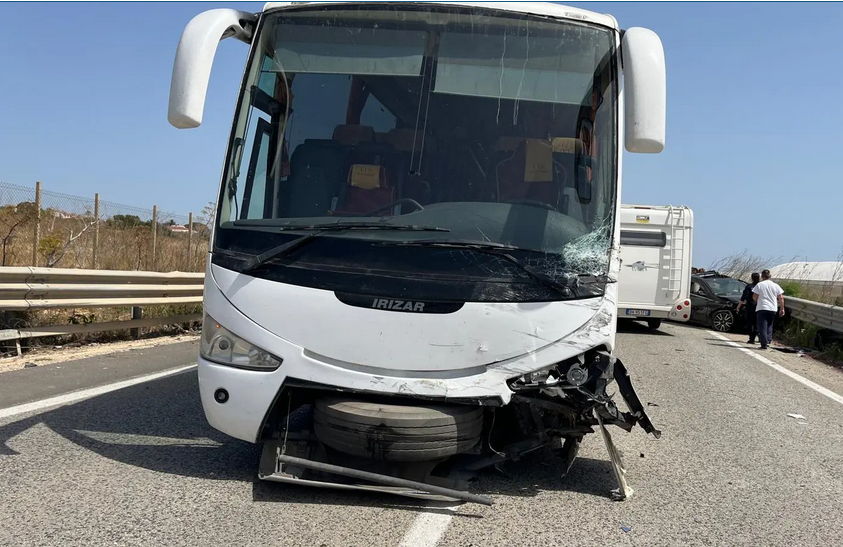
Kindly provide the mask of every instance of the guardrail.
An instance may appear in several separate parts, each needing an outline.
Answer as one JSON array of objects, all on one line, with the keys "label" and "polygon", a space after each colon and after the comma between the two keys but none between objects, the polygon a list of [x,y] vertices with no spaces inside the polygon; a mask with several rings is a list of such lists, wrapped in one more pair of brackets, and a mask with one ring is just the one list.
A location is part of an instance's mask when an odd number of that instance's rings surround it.
[{"label": "guardrail", "polygon": [[803,321],[813,324],[819,327],[843,333],[843,307],[805,300],[793,297],[785,296],[785,305],[790,311],[792,316]]},{"label": "guardrail", "polygon": [[2,267],[0,271],[0,309],[9,310],[85,307],[111,307],[165,304],[188,304],[201,303],[204,284],[204,273],[173,272],[169,273],[129,271],[117,271],[20,267]]},{"label": "guardrail", "polygon": [[137,329],[150,326],[185,323],[201,319],[201,315],[184,315],[156,318],[142,318],[141,306],[175,304],[202,304],[205,273],[175,272],[163,273],[155,272],[66,269],[27,267],[0,267],[0,311],[15,311],[41,309],[123,307],[133,307],[133,319],[129,321],[60,325],[22,329],[12,329],[0,330],[0,341],[15,340],[20,355],[20,339],[28,338],[127,329]]}]

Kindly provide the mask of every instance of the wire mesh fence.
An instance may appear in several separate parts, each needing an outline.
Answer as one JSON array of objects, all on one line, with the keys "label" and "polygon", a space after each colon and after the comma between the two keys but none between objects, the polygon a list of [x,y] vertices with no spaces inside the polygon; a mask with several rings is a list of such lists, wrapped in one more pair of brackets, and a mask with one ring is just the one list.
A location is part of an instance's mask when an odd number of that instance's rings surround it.
[{"label": "wire mesh fence", "polygon": [[148,209],[101,200],[99,194],[89,198],[45,190],[40,183],[29,187],[0,182],[0,258],[3,266],[30,266],[119,270],[175,271],[204,271],[209,230],[202,213],[196,216],[159,211],[156,205]]}]

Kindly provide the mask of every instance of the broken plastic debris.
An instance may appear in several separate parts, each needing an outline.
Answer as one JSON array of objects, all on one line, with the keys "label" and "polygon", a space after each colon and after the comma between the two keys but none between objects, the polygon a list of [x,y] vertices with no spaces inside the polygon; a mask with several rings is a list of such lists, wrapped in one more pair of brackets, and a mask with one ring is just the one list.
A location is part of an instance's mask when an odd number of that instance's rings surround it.
[{"label": "broken plastic debris", "polygon": [[788,416],[789,417],[797,419],[806,420],[806,418],[802,415],[801,414],[789,413]]},{"label": "broken plastic debris", "polygon": [[622,527],[621,525],[621,530],[628,533],[629,532],[630,532],[632,528],[629,526],[623,525]]}]

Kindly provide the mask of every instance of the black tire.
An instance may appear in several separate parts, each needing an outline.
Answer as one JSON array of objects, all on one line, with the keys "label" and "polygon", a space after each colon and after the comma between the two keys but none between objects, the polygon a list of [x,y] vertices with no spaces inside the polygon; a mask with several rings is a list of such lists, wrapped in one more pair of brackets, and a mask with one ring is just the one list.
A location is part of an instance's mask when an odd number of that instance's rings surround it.
[{"label": "black tire", "polygon": [[662,323],[662,319],[648,319],[647,322],[648,327],[655,330],[660,328],[660,327]]},{"label": "black tire", "polygon": [[318,439],[327,446],[349,455],[384,461],[408,462],[429,461],[448,457],[467,451],[480,441],[483,425],[483,407],[456,405],[413,405],[385,404],[331,397],[319,399],[315,401],[314,431]]},{"label": "black tire", "polygon": [[730,332],[733,328],[735,324],[735,316],[733,312],[729,310],[723,309],[715,312],[711,318],[711,328],[718,332]]}]

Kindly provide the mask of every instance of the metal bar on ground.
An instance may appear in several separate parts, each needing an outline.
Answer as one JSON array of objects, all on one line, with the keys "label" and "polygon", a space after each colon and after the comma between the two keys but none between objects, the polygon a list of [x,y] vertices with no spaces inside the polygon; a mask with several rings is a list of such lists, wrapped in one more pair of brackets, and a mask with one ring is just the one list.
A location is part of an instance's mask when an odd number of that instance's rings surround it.
[{"label": "metal bar on ground", "polygon": [[326,472],[393,486],[415,489],[441,495],[460,500],[491,506],[494,502],[486,497],[456,490],[423,483],[390,476],[367,472],[355,469],[278,454],[277,459],[283,463]]}]

